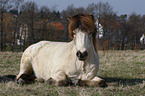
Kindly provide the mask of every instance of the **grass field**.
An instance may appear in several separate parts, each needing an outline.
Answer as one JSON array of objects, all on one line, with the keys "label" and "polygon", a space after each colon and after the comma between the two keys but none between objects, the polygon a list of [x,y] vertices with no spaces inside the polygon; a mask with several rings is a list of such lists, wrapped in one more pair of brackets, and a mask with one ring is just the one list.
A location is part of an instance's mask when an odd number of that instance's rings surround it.
[{"label": "grass field", "polygon": [[[47,83],[43,83],[37,82],[32,84],[26,85],[22,85],[24,86],[19,85],[15,82],[9,81],[11,82],[5,83],[1,82],[0,85],[0,96],[51,96],[145,96],[145,50],[139,51],[133,51],[127,50],[129,51],[110,51],[102,52],[104,51],[99,51],[100,63],[100,68],[98,74],[98,76],[104,78],[107,82],[108,86],[107,88],[89,87],[70,86],[66,87],[56,87],[52,85],[50,87]],[[22,54],[21,52],[17,53],[7,52],[0,52],[0,76],[11,74],[14,75],[18,74],[19,70],[19,66],[20,60]]]}]

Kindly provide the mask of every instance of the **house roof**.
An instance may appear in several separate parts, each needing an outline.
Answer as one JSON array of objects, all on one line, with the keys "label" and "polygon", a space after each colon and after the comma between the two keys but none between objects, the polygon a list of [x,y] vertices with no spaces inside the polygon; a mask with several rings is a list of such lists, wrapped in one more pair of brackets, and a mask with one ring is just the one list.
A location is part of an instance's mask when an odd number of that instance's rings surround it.
[{"label": "house roof", "polygon": [[48,25],[45,26],[50,27],[51,26],[56,27],[57,30],[64,31],[65,29],[64,25],[62,23],[58,22],[48,22],[48,20],[41,20],[43,21],[35,22],[34,24],[34,28],[37,29],[41,29],[44,25],[43,26],[44,23]]},{"label": "house roof", "polygon": [[65,28],[63,24],[59,22],[52,22],[51,24],[59,30],[62,31],[66,30],[65,29]]},{"label": "house roof", "polygon": [[113,19],[115,20],[107,20],[101,19],[100,21],[101,25],[105,28],[113,29],[117,29],[120,28],[121,25],[120,24],[117,20]]}]

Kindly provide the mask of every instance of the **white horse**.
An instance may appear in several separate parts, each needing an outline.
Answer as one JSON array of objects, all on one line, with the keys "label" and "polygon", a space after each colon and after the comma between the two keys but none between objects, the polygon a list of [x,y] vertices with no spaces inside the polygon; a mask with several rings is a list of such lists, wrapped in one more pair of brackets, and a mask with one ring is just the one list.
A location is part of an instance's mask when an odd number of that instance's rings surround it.
[{"label": "white horse", "polygon": [[97,74],[99,67],[99,58],[95,48],[94,47],[94,43],[93,39],[95,34],[96,34],[95,29],[94,19],[93,16],[85,13],[77,15],[70,17],[69,16],[70,22],[69,28],[70,34],[70,36],[74,39],[70,42],[58,42],[42,41],[32,45],[25,50],[22,56],[21,61],[20,67],[20,71],[17,77],[18,82],[20,82],[22,78],[20,77],[24,74],[31,74],[32,72],[33,71],[37,79],[42,79],[46,81],[51,79],[55,80],[56,87],[57,86],[62,86],[69,85],[69,80],[77,80],[77,85],[84,86],[97,86],[106,87],[107,85],[104,80],[98,77]]}]

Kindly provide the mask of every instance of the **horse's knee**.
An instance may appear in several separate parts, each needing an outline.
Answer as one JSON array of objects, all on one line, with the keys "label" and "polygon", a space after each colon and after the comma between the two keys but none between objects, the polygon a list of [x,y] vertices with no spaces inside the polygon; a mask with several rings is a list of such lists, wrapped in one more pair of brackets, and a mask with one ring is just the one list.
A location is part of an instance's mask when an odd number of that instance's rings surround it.
[{"label": "horse's knee", "polygon": [[84,86],[95,87],[107,87],[107,82],[106,84],[105,80],[102,79],[98,81],[87,80],[83,80],[79,79],[76,83],[76,85],[80,86]]},{"label": "horse's knee", "polygon": [[106,82],[104,82],[106,81],[102,79],[96,76],[96,77],[93,78],[92,81],[97,83],[94,83],[99,87],[107,87],[108,86]]},{"label": "horse's knee", "polygon": [[58,81],[54,84],[57,86],[69,86],[73,85],[72,81],[70,80],[72,79],[66,78],[68,79]]},{"label": "horse's knee", "polygon": [[28,84],[34,82],[34,81],[36,77],[32,74],[23,74],[18,78],[16,79],[17,83],[21,85],[26,84]]},{"label": "horse's knee", "polygon": [[16,77],[16,81],[17,80],[20,78],[26,79],[26,77],[32,77],[30,76],[34,75],[34,73],[31,66],[29,66],[25,65],[25,66],[21,64],[20,68],[20,72],[19,73]]},{"label": "horse's knee", "polygon": [[67,81],[68,80],[62,80],[58,81],[54,84],[57,86],[68,86],[69,85]]},{"label": "horse's knee", "polygon": [[38,82],[44,83],[44,79],[40,78],[36,78],[35,81]]},{"label": "horse's knee", "polygon": [[75,83],[75,85],[82,86],[88,86],[88,82],[89,81],[85,80],[78,79]]},{"label": "horse's knee", "polygon": [[105,80],[102,80],[98,82],[98,87],[107,87],[108,86]]},{"label": "horse's knee", "polygon": [[21,78],[17,79],[16,81],[18,84],[23,85],[25,84],[25,81]]},{"label": "horse's knee", "polygon": [[56,80],[55,85],[58,86],[65,86],[72,85],[72,82],[70,78],[68,78],[68,77],[65,73],[60,71],[56,76],[57,77],[53,80]]},{"label": "horse's knee", "polygon": [[50,78],[45,82],[49,85],[53,85],[56,84],[56,80],[55,80],[51,78]]}]

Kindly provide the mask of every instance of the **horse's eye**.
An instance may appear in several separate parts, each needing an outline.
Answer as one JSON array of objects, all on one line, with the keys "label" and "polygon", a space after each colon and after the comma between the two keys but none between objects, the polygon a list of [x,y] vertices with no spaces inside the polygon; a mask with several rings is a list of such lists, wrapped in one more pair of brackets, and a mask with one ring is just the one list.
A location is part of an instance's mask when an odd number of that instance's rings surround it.
[{"label": "horse's eye", "polygon": [[75,32],[72,33],[74,37],[75,33]]}]

